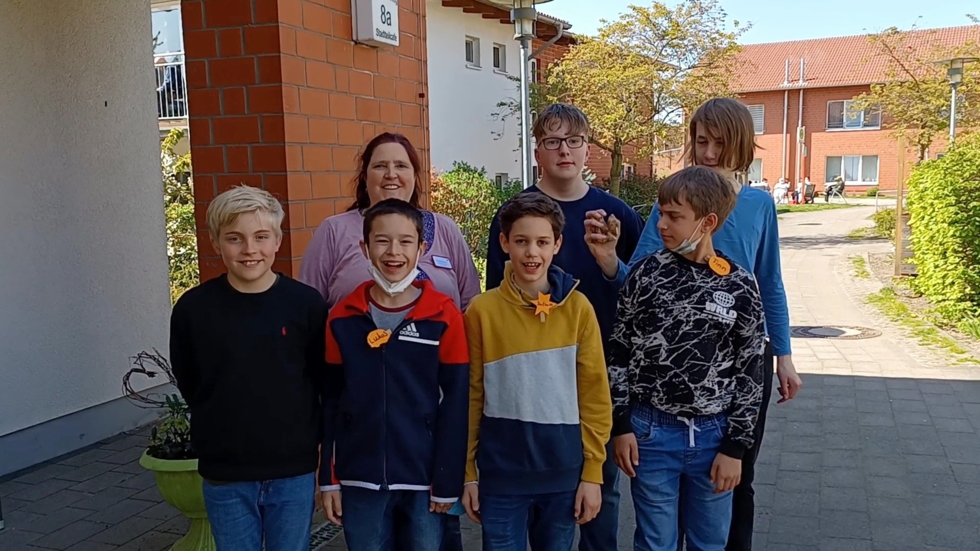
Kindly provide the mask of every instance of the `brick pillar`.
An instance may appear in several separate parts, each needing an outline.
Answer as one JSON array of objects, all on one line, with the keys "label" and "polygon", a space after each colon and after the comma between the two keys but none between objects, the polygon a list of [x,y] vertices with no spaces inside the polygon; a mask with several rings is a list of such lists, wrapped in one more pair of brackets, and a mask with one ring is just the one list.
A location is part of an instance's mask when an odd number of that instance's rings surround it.
[{"label": "brick pillar", "polygon": [[262,187],[282,200],[286,211],[283,242],[274,268],[288,275],[297,274],[302,256],[315,228],[327,217],[347,209],[352,199],[352,185],[359,148],[378,133],[389,130],[404,133],[421,152],[425,175],[429,171],[425,22],[425,0],[402,0],[399,4],[400,47],[373,48],[352,43],[350,0],[181,0],[186,59],[191,153],[193,161],[201,277],[205,281],[225,271],[209,240],[205,212],[214,195],[241,183]]}]

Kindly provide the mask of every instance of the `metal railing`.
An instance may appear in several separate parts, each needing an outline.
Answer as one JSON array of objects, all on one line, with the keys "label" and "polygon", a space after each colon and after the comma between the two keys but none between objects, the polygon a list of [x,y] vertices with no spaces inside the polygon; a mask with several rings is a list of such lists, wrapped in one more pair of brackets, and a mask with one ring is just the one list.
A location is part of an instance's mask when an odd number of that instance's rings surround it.
[{"label": "metal railing", "polygon": [[158,118],[162,120],[184,119],[188,117],[187,103],[186,73],[183,53],[170,53],[159,56],[154,63],[156,79],[156,90]]}]

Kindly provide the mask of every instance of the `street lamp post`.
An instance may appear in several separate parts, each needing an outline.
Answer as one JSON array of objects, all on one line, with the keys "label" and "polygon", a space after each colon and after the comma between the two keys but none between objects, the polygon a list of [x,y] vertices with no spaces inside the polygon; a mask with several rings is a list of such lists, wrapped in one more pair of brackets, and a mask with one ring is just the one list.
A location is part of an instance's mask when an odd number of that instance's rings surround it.
[{"label": "street lamp post", "polygon": [[536,37],[537,12],[535,6],[552,0],[491,0],[495,4],[511,7],[510,17],[515,26],[515,40],[519,40],[521,61],[520,69],[521,145],[522,167],[522,184],[525,189],[533,185],[532,176],[531,132],[530,85],[529,67],[531,56],[532,39]]},{"label": "street lamp post", "polygon": [[957,95],[958,87],[962,83],[965,64],[980,61],[980,58],[972,57],[958,57],[935,62],[948,66],[947,73],[951,88],[950,123],[950,131],[949,140],[951,144],[955,138]]}]

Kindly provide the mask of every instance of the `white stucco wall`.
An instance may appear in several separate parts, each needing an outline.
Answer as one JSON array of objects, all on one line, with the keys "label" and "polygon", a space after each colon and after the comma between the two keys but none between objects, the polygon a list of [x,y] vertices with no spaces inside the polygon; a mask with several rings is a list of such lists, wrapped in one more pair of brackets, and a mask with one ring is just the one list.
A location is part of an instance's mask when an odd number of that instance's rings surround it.
[{"label": "white stucco wall", "polygon": [[[437,170],[449,170],[454,161],[464,161],[479,168],[483,166],[492,180],[497,173],[507,173],[511,179],[521,178],[521,166],[518,117],[513,116],[502,122],[493,120],[492,114],[498,110],[497,104],[507,98],[519,98],[518,84],[492,68],[493,43],[505,45],[507,74],[519,77],[519,43],[513,39],[514,27],[495,20],[484,19],[478,14],[466,14],[459,8],[443,7],[439,0],[427,0],[426,10],[429,93],[429,116],[432,164]],[[480,70],[468,67],[465,58],[465,39],[468,35],[480,41]],[[502,132],[502,138],[494,138]]]},{"label": "white stucco wall", "polygon": [[[72,0],[3,0],[0,4],[0,166],[0,338],[0,437],[120,398],[121,379],[133,354],[155,346],[166,354],[169,301],[162,194],[159,169],[159,135],[154,104],[149,0],[76,1]],[[86,443],[93,433],[113,432],[110,421],[105,426],[83,427],[63,437]]]}]

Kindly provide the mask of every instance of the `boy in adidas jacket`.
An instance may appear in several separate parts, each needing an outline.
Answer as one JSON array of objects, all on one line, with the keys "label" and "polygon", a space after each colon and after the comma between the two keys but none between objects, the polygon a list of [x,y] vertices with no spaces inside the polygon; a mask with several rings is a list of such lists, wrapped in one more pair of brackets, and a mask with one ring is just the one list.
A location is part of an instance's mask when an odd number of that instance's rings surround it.
[{"label": "boy in adidas jacket", "polygon": [[571,551],[576,525],[592,521],[601,506],[602,469],[612,424],[611,400],[597,317],[588,299],[575,289],[579,282],[550,263],[560,247],[564,216],[557,203],[545,195],[537,192],[517,195],[500,209],[501,245],[509,257],[501,285],[473,299],[465,315],[470,352],[470,432],[463,505],[471,519],[482,524],[483,551],[525,551],[529,537],[533,551]]},{"label": "boy in adidas jacket", "polygon": [[379,202],[365,212],[363,250],[371,262],[372,281],[364,283],[331,310],[326,329],[327,371],[337,391],[324,398],[324,423],[320,475],[323,505],[328,519],[343,526],[348,547],[352,551],[373,551],[393,547],[393,515],[399,510],[409,518],[411,547],[405,551],[439,551],[446,514],[462,492],[466,452],[468,389],[468,353],[462,315],[449,296],[437,292],[428,280],[417,282],[417,260],[424,248],[422,214],[402,200],[390,199]]}]

